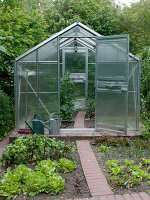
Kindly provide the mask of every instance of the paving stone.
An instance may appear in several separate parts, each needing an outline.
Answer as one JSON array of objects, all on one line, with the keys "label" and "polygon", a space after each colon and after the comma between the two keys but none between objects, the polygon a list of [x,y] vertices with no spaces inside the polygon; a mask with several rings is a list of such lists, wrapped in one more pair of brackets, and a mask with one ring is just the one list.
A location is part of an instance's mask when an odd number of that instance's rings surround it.
[{"label": "paving stone", "polygon": [[101,196],[100,195],[99,200],[107,200],[107,197],[105,196]]},{"label": "paving stone", "polygon": [[115,195],[107,195],[107,199],[110,200],[116,200]]},{"label": "paving stone", "polygon": [[125,194],[122,196],[126,199],[124,200],[134,200],[132,196],[129,194]]},{"label": "paving stone", "polygon": [[141,198],[138,193],[134,193],[132,194],[131,194],[134,199],[135,200],[141,200]]},{"label": "paving stone", "polygon": [[124,200],[123,196],[121,195],[115,195],[116,199],[117,200]]},{"label": "paving stone", "polygon": [[150,195],[148,195],[148,194],[144,192],[141,192],[139,193],[140,195],[143,199],[141,200],[150,200]]}]

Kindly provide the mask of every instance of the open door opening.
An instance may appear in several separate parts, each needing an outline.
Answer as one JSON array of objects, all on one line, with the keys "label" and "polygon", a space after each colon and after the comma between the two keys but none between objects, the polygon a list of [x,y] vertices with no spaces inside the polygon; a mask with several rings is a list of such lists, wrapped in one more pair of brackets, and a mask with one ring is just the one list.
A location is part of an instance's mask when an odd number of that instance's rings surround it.
[{"label": "open door opening", "polygon": [[69,74],[70,79],[73,81],[74,85],[74,109],[77,110],[81,110],[85,109],[85,106],[88,94],[88,49],[84,47],[78,46],[77,47],[77,42],[75,47],[75,44],[74,47],[64,47],[62,51],[62,77],[67,71]]}]

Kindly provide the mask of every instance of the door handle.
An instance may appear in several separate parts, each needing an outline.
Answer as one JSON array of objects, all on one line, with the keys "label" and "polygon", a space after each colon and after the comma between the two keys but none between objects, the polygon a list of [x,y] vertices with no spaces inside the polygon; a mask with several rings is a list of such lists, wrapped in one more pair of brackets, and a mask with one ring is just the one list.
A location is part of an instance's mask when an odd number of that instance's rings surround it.
[{"label": "door handle", "polygon": [[106,84],[106,87],[111,88],[114,86],[110,84]]},{"label": "door handle", "polygon": [[121,90],[123,92],[127,92],[127,88],[126,87],[122,87]]}]

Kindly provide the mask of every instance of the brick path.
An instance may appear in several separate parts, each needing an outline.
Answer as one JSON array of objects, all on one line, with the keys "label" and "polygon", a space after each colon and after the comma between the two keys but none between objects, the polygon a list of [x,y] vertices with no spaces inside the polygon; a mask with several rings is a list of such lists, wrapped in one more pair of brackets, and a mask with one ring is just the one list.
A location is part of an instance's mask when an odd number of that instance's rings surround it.
[{"label": "brick path", "polygon": [[92,196],[97,196],[102,195],[113,194],[106,180],[106,179],[101,170],[94,154],[91,148],[90,144],[88,140],[77,140],[76,142],[80,158],[80,159],[84,173],[84,174],[86,178],[89,189]]},{"label": "brick path", "polygon": [[[84,198],[80,199],[78,198],[73,200],[150,200],[150,196],[146,193],[144,192],[128,194],[118,195],[114,195],[110,187],[107,182],[105,177],[102,172],[99,166],[95,156],[91,148],[90,144],[88,140],[77,140],[76,142],[78,151],[79,153],[80,159],[85,177],[90,191],[92,197],[90,198]],[[67,199],[70,200],[72,199]]]},{"label": "brick path", "polygon": [[[84,198],[80,199],[78,198],[73,200],[149,200],[150,200],[150,196],[144,192],[142,192],[138,193],[127,194],[121,195],[106,195],[94,197],[88,198]],[[73,199],[66,199],[68,200],[72,200]]]},{"label": "brick path", "polygon": [[75,119],[74,128],[84,128],[84,120],[86,112],[85,111],[82,111],[78,112]]}]

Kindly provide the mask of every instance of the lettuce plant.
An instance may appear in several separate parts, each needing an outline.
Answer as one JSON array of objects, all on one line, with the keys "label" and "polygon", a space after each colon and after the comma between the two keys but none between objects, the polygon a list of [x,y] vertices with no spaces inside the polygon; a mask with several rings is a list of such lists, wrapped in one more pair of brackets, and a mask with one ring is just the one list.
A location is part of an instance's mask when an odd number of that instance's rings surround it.
[{"label": "lettuce plant", "polygon": [[[146,180],[150,180],[150,175],[146,170],[142,170],[141,167],[142,167],[142,163],[140,163],[137,165],[132,165],[134,164],[134,160],[130,160],[125,159],[124,162],[125,164],[121,166],[118,166],[118,160],[109,160],[104,164],[109,167],[110,170],[108,171],[110,174],[111,175],[110,180],[111,181],[119,185],[126,185],[126,182],[128,182],[130,187],[134,186],[136,184],[140,184],[141,181]],[[145,165],[149,163],[149,159],[142,158],[143,164]],[[149,181],[146,182],[149,184]]]},{"label": "lettuce plant", "polygon": [[99,151],[103,151],[103,152],[107,153],[109,149],[109,147],[101,144],[100,148],[99,146]]},{"label": "lettuce plant", "polygon": [[59,159],[59,161],[58,168],[60,172],[69,172],[75,169],[76,167],[76,163],[75,165],[72,161],[65,158],[63,158]]},{"label": "lettuce plant", "polygon": [[42,192],[54,194],[60,193],[64,191],[65,185],[65,181],[60,175],[56,173],[57,171],[64,172],[69,172],[76,168],[76,164],[73,164],[73,162],[65,158],[60,158],[59,162],[50,160],[43,160],[39,162],[38,163],[35,167],[35,171],[29,168],[22,164],[12,170],[8,168],[6,173],[5,173],[0,181],[0,196],[3,197],[7,197],[8,200],[15,197],[20,194],[22,190],[25,195],[27,194],[30,196],[34,196]]}]

